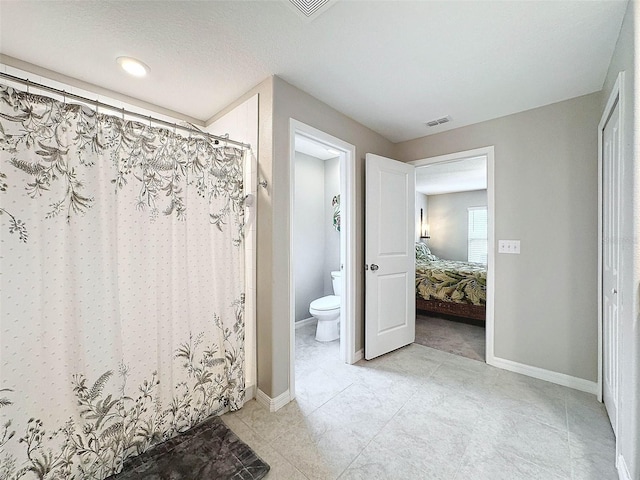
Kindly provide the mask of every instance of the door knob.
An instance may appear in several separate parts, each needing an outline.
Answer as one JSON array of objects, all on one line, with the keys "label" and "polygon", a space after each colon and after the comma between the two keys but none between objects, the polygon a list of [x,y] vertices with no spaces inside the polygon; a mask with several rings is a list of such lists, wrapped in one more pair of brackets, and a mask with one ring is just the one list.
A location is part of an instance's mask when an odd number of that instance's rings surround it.
[{"label": "door knob", "polygon": [[611,293],[613,294],[617,294],[617,290],[614,288],[612,288]]},{"label": "door knob", "polygon": [[371,267],[370,267],[372,271],[377,271],[379,268],[380,267],[376,264],[371,264]]}]

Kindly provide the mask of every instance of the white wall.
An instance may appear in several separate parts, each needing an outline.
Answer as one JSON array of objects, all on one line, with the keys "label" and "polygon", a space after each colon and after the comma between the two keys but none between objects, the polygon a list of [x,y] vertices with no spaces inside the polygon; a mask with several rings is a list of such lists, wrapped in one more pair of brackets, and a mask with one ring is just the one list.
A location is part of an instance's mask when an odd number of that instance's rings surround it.
[{"label": "white wall", "polygon": [[458,152],[491,145],[495,146],[495,239],[521,239],[521,255],[495,254],[495,356],[501,358],[594,382],[597,378],[597,305],[595,292],[597,287],[597,127],[601,112],[601,93],[595,93],[520,113],[398,144],[396,154],[399,159],[409,161]]},{"label": "white wall", "polygon": [[325,212],[325,216],[323,224],[325,231],[325,240],[324,271],[323,275],[324,285],[324,295],[333,295],[333,289],[331,277],[331,271],[336,271],[340,270],[340,233],[333,226],[333,214],[334,210],[331,203],[334,196],[340,194],[340,157],[325,160],[325,193],[324,198]]},{"label": "white wall", "polygon": [[617,442],[620,464],[619,468],[628,469],[628,475],[619,477],[636,480],[640,479],[640,328],[640,291],[640,145],[636,127],[640,121],[640,101],[637,94],[635,70],[637,66],[637,53],[640,49],[640,32],[637,27],[640,16],[640,8],[635,1],[629,1],[616,47],[604,84],[599,111],[601,115],[620,71],[625,71],[624,102],[620,105],[623,109],[623,133],[625,141],[622,152],[623,172],[624,172],[621,192],[623,208],[621,214],[621,284],[619,288],[621,307],[619,314],[619,329],[622,346],[620,354],[620,380],[619,385],[620,399],[618,407],[619,418]]},{"label": "white wall", "polygon": [[323,160],[296,151],[295,164],[295,209],[293,213],[294,229],[294,261],[295,303],[295,322],[310,318],[309,306],[312,301],[326,295],[333,295],[330,272],[340,268],[340,234],[333,228],[333,213],[332,198],[340,193],[339,158]]},{"label": "white wall", "polygon": [[295,314],[295,321],[303,320],[310,317],[309,306],[312,301],[325,295],[324,277],[325,261],[326,210],[325,205],[325,165],[323,160],[296,151],[295,164],[295,210],[293,214],[294,242],[293,250],[294,254]]},{"label": "white wall", "polygon": [[428,242],[429,247],[433,254],[443,259],[468,261],[468,207],[487,206],[487,189],[473,191],[434,195],[428,195],[428,214],[430,230],[430,238]]}]

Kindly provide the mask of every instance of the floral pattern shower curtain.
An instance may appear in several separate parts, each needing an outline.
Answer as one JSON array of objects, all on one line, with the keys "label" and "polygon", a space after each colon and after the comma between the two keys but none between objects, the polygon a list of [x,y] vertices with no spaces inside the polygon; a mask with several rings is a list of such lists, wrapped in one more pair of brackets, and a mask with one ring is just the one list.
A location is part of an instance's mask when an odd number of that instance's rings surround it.
[{"label": "floral pattern shower curtain", "polygon": [[102,479],[120,470],[123,461],[223,410],[240,408],[244,394],[243,150],[217,146],[202,136],[185,137],[166,130],[104,114],[90,108],[0,86],[0,479]]}]

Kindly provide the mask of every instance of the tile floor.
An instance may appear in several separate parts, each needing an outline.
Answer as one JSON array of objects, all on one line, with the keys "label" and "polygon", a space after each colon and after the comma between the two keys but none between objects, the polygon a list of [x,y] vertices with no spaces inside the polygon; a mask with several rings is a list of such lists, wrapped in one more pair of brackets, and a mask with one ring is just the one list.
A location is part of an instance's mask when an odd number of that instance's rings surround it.
[{"label": "tile floor", "polygon": [[296,400],[272,414],[252,400],[240,410],[223,416],[225,423],[272,466],[267,480],[326,479],[412,479],[497,480],[542,479],[605,480],[618,478],[614,466],[614,437],[604,409],[595,396],[491,367],[480,362],[415,344],[370,361],[361,361],[351,366],[339,362],[338,343],[322,344],[314,341],[314,325],[298,329],[296,340]]}]

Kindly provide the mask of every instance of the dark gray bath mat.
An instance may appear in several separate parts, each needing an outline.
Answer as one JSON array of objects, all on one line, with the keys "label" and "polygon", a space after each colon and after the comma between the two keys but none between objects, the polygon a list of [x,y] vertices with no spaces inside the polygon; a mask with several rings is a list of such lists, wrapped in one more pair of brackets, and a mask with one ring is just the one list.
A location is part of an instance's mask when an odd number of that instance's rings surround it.
[{"label": "dark gray bath mat", "polygon": [[158,445],[138,456],[125,461],[123,469],[120,473],[112,476],[106,480],[260,480],[267,474],[270,468],[254,451],[243,442],[217,417],[212,417],[182,434]]}]

